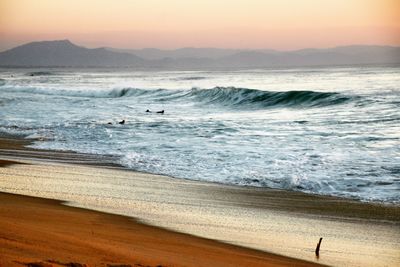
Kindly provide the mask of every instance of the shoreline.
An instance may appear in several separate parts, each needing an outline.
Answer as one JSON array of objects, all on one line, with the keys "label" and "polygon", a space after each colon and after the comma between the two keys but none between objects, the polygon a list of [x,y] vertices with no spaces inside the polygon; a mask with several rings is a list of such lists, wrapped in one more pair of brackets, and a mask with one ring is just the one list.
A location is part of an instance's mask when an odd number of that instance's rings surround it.
[{"label": "shoreline", "polygon": [[[49,192],[45,195],[25,186],[26,180],[12,188],[0,187],[13,193],[21,193],[65,200],[70,205],[112,213],[116,213],[137,218],[140,222],[179,232],[210,238],[228,243],[330,265],[345,266],[357,266],[357,256],[347,259],[346,251],[351,249],[359,252],[364,259],[359,259],[369,262],[369,258],[384,253],[392,255],[390,260],[382,258],[370,262],[368,266],[377,266],[400,260],[395,254],[400,245],[383,232],[400,236],[397,229],[400,224],[400,207],[365,203],[333,197],[310,195],[304,193],[260,188],[243,188],[218,184],[183,180],[163,176],[138,173],[113,166],[94,167],[89,164],[82,166],[85,162],[94,163],[90,156],[77,153],[43,151],[25,148],[26,140],[8,141],[1,137],[0,144],[0,158],[26,163],[25,165],[10,165],[4,169],[6,177],[13,175],[19,179],[26,179],[21,173],[32,172],[40,180],[43,176],[65,176],[67,180],[73,177],[94,179],[95,175],[106,178],[99,181],[108,183],[110,175],[130,188],[138,187],[120,200],[110,196],[104,198],[85,196],[81,198],[64,192]],[[316,260],[313,251],[319,236],[324,237],[320,260]],[[381,247],[374,247],[376,242],[367,241],[363,235],[371,230],[375,231],[374,235],[382,238],[377,242]],[[51,182],[48,177],[37,184],[38,188],[44,185],[42,181]],[[65,165],[75,161],[76,165]],[[379,243],[388,241],[389,245]],[[269,236],[260,238],[264,233]],[[343,246],[337,251],[337,245]],[[355,240],[348,240],[350,235]],[[262,240],[253,241],[255,237]],[[310,225],[316,224],[313,230]],[[130,200],[130,195],[136,195]]]},{"label": "shoreline", "polygon": [[[387,203],[376,201],[364,201],[353,198],[348,198],[331,195],[327,195],[290,190],[274,188],[251,186],[242,186],[211,181],[194,180],[186,178],[180,178],[157,173],[152,173],[130,169],[116,162],[119,157],[112,155],[100,155],[70,151],[54,150],[33,148],[27,146],[33,144],[33,142],[39,140],[31,139],[25,139],[25,136],[18,136],[7,134],[0,132],[0,156],[17,159],[27,159],[40,160],[58,163],[74,164],[98,167],[113,168],[130,172],[147,174],[157,176],[163,176],[168,178],[181,180],[198,183],[213,184],[224,187],[245,188],[257,190],[276,191],[288,192],[295,194],[301,194],[312,197],[321,198],[329,198],[335,201],[357,203],[382,207],[400,207],[400,203]],[[15,151],[18,151],[18,156],[15,155]]]}]

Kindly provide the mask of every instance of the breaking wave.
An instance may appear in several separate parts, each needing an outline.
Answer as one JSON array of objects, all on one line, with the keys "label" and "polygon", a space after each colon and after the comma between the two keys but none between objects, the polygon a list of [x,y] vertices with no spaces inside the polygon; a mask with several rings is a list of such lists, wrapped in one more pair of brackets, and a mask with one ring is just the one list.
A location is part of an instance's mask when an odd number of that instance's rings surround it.
[{"label": "breaking wave", "polygon": [[209,104],[230,107],[257,108],[265,108],[278,106],[291,107],[316,107],[340,104],[353,100],[354,96],[347,96],[339,93],[331,92],[303,91],[267,91],[255,89],[228,87],[215,87],[211,89],[194,88],[187,90],[153,89],[126,88],[102,90],[84,89],[79,90],[63,89],[57,89],[25,87],[18,88],[14,87],[4,88],[2,90],[35,94],[54,95],[72,97],[105,98],[118,98],[125,97],[148,98],[154,101],[164,102],[171,101],[188,100],[202,104]]},{"label": "breaking wave", "polygon": [[352,98],[338,93],[326,92],[304,91],[284,91],[280,92],[270,91],[265,91],[253,89],[229,87],[214,87],[216,88],[206,90],[202,89],[192,89],[190,95],[199,100],[199,101],[216,104],[221,104],[227,106],[257,106],[266,108],[276,106],[304,106],[308,107],[317,106],[323,106],[339,104],[349,101]]},{"label": "breaking wave", "polygon": [[254,89],[230,87],[217,87],[210,89],[193,88],[190,90],[171,90],[163,89],[151,90],[131,88],[115,89],[103,96],[106,97],[152,97],[156,101],[170,101],[184,99],[189,99],[195,102],[225,106],[255,108],[253,107],[265,108],[277,106],[297,107],[295,106],[311,107],[326,106],[339,104],[350,101],[354,97],[350,96],[346,96],[339,93],[331,92],[301,91],[266,91]]}]

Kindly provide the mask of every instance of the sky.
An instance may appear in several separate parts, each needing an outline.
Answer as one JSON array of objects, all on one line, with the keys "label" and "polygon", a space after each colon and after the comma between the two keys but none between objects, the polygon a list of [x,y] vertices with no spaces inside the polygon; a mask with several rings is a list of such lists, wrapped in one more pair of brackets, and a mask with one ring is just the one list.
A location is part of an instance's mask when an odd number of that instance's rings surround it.
[{"label": "sky", "polygon": [[184,47],[205,47],[290,50],[306,48],[320,48],[358,44],[400,46],[400,0],[0,0],[0,51],[28,42],[46,40],[68,39],[75,43],[88,47],[142,48],[149,47],[172,49]]}]

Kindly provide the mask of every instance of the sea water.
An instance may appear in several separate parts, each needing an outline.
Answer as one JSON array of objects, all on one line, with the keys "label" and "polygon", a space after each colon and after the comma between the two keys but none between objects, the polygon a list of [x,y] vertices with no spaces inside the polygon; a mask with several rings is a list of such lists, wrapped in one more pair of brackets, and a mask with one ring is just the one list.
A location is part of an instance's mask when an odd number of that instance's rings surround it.
[{"label": "sea water", "polygon": [[[352,67],[246,70],[234,71],[140,71],[129,69],[0,69],[0,132],[23,135],[38,140],[32,145],[37,148],[74,151],[104,155],[115,155],[116,161],[130,169],[188,179],[208,181],[241,186],[256,186],[301,191],[309,193],[388,203],[400,203],[400,67],[371,67]],[[164,109],[164,114],[156,113]]]}]

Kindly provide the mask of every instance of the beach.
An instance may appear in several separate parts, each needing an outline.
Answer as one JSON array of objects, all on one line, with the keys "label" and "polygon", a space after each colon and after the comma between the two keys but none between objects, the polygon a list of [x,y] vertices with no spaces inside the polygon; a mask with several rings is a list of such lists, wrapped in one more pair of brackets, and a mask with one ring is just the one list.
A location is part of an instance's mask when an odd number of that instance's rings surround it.
[{"label": "beach", "polygon": [[[393,205],[370,204],[338,198],[318,196],[301,193],[260,188],[228,186],[214,183],[206,183],[136,172],[108,164],[101,166],[101,158],[95,163],[94,156],[75,153],[42,151],[24,147],[29,141],[6,137],[1,139],[1,156],[2,162],[0,186],[2,192],[41,197],[40,199],[2,193],[2,228],[1,239],[4,255],[2,265],[19,264],[14,261],[32,262],[52,260],[65,263],[72,262],[85,263],[89,266],[101,264],[138,264],[154,266],[254,266],[299,266],[311,264],[324,264],[336,266],[394,266],[399,263],[399,221],[400,207]],[[315,255],[314,250],[319,237],[323,237],[319,259]],[[105,234],[93,239],[92,230]],[[118,216],[91,211],[87,209],[122,215]],[[89,252],[81,246],[99,249]],[[125,231],[109,231],[114,227]],[[162,244],[164,240],[172,240],[170,244]],[[102,251],[108,251],[107,257],[103,257]],[[45,200],[41,198],[58,199],[59,201]],[[48,242],[52,238],[58,246]],[[59,245],[65,243],[69,244],[61,249]],[[29,231],[31,226],[39,232]],[[133,247],[135,253],[126,251]],[[68,211],[75,215],[65,215]],[[84,164],[85,157],[89,164]],[[31,244],[28,249],[26,243]]]},{"label": "beach", "polygon": [[[148,225],[139,222],[133,218],[67,206],[67,202],[0,192],[0,266],[157,266],[312,266],[317,265],[312,263],[264,252],[179,233]],[[42,176],[61,175],[55,171],[65,172],[65,168],[70,168],[75,166],[61,165],[55,168],[53,173],[47,172],[46,167],[48,159],[67,161],[67,154],[77,162],[78,154],[53,152],[53,157],[49,157],[49,151],[40,151],[23,148],[31,142],[25,140],[8,137],[0,139],[0,145],[3,156],[17,158],[17,160],[8,160],[0,159],[0,181],[5,182],[7,172],[3,169],[21,165],[28,167],[32,163],[26,163],[27,154],[41,160],[35,163],[37,167],[42,168]],[[29,171],[20,171],[17,175],[29,175]],[[5,188],[2,183],[1,191],[13,191]]]},{"label": "beach", "polygon": [[344,267],[400,267],[400,34],[400,1],[387,0],[377,1],[263,1],[98,1],[0,0],[0,49],[0,267],[196,267],[319,266]]},{"label": "beach", "polygon": [[127,217],[113,215],[65,206],[59,201],[1,193],[0,198],[1,203],[0,208],[0,266],[137,266],[288,266],[313,266],[313,264],[285,257],[233,246],[213,241],[168,231],[139,223]]}]

